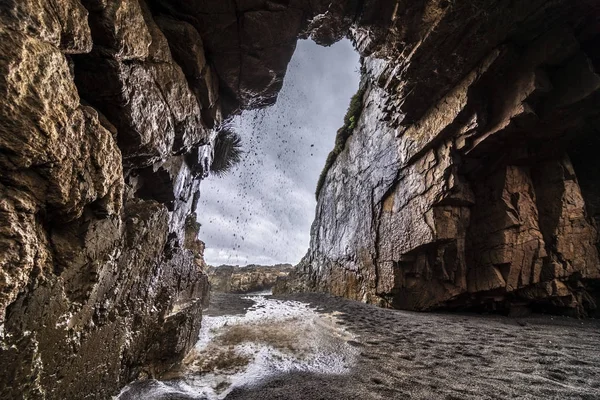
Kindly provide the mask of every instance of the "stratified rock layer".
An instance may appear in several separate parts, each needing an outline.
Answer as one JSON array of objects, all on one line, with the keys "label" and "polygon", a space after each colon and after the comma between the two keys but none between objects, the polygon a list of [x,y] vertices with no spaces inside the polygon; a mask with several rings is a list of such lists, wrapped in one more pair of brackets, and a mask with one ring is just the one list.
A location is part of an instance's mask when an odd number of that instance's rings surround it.
[{"label": "stratified rock layer", "polygon": [[271,289],[279,278],[287,277],[292,270],[293,266],[289,264],[279,264],[271,266],[251,265],[243,267],[227,265],[223,265],[216,267],[210,267],[206,270],[211,287],[211,291],[215,292],[234,293],[245,293],[262,291]]},{"label": "stratified rock layer", "polygon": [[[276,291],[318,290],[397,308],[424,310],[445,307],[515,308],[530,305],[582,315],[597,309],[591,289],[600,277],[597,226],[599,193],[589,170],[598,171],[600,161],[584,149],[597,141],[600,117],[600,40],[599,7],[596,2],[532,1],[524,3],[419,1],[366,2],[352,35],[364,58],[365,91],[362,114],[344,150],[330,169],[319,197],[309,252],[298,267],[294,278],[280,284]],[[395,3],[389,14],[370,14],[369,5]]]}]

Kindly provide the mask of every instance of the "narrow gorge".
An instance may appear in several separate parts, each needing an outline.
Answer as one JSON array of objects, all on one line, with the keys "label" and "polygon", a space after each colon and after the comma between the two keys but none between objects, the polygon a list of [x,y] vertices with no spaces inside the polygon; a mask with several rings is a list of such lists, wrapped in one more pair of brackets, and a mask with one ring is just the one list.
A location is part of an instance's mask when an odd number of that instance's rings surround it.
[{"label": "narrow gorge", "polygon": [[[304,302],[306,292],[321,292],[318,298],[332,303],[330,325],[358,324],[360,333],[370,329],[364,319],[353,321],[352,312],[389,317],[391,331],[406,322],[401,315],[328,297],[333,295],[389,308],[416,311],[450,310],[489,311],[519,315],[532,311],[581,317],[597,317],[600,297],[599,225],[600,221],[600,160],[595,153],[600,141],[600,3],[595,0],[505,0],[1,0],[0,5],[0,223],[0,397],[7,399],[107,399],[136,379],[165,377],[192,351],[201,333],[203,310],[209,305],[210,287],[196,213],[204,179],[210,171],[216,138],[230,119],[245,110],[265,108],[275,103],[298,40],[310,38],[323,47],[349,37],[361,58],[361,84],[341,128],[317,189],[317,206],[308,253],[287,278],[279,278],[273,292]],[[471,323],[490,337],[504,330],[503,322]],[[421,313],[413,319],[426,328],[444,318]],[[600,391],[591,377],[583,383],[589,399]],[[581,333],[588,346],[597,345],[587,324]],[[539,333],[539,341],[555,340],[549,333]],[[231,398],[262,398],[240,393]],[[589,353],[583,365],[595,365]],[[455,340],[462,333],[449,330]]]}]

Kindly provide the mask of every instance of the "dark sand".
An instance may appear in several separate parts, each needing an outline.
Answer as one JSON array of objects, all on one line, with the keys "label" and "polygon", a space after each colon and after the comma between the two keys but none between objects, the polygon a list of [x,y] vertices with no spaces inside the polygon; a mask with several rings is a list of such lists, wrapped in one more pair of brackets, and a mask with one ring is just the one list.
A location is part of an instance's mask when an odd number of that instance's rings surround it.
[{"label": "dark sand", "polygon": [[[347,342],[359,350],[356,362],[348,375],[332,375],[301,373],[287,373],[258,383],[252,387],[236,388],[227,396],[226,400],[269,400],[422,399],[600,399],[600,320],[580,320],[563,317],[537,316],[517,319],[492,315],[435,313],[418,313],[383,309],[358,302],[317,294],[276,297],[282,299],[304,302],[324,313],[338,312],[336,321],[357,337]],[[200,395],[164,391],[158,381],[148,380],[134,383],[129,391],[121,396],[120,400],[193,400],[206,399]],[[210,307],[205,314],[214,316],[242,314],[254,303],[235,294],[213,294]]]},{"label": "dark sand", "polygon": [[[280,298],[306,302],[324,312],[340,312],[339,321],[358,337],[352,344],[360,349],[358,360],[350,375],[338,376],[295,373],[279,376],[250,389],[235,389],[226,399],[304,399],[577,399],[600,399],[600,320],[580,320],[562,317],[538,316],[515,319],[506,317],[471,314],[418,313],[383,309],[361,303],[324,295],[306,294]],[[244,306],[232,297],[214,299],[214,303],[221,302],[220,308],[242,313]]]}]

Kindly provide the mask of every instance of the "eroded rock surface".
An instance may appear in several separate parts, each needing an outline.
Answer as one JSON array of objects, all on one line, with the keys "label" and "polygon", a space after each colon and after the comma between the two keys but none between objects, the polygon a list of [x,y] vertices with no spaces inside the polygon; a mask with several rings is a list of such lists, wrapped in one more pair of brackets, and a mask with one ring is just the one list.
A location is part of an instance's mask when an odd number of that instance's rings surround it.
[{"label": "eroded rock surface", "polygon": [[234,0],[5,0],[0,5],[0,215],[0,384],[3,398],[106,398],[140,374],[159,375],[182,357],[196,340],[208,286],[194,215],[199,195],[199,149],[223,120],[243,109],[273,104],[298,38],[309,36],[325,46],[349,33],[363,58],[363,108],[345,148],[329,171],[319,197],[310,250],[291,280],[281,284],[280,290],[319,290],[389,306],[422,310],[441,307],[542,305],[583,315],[596,309],[593,287],[600,277],[597,230],[600,213],[600,190],[597,185],[600,75],[599,5],[591,0],[510,2],[417,0]]},{"label": "eroded rock surface", "polygon": [[228,265],[223,265],[216,267],[208,267],[207,272],[212,292],[235,293],[243,293],[263,291],[271,289],[275,284],[278,278],[285,278],[291,271],[293,266],[289,264],[279,264],[271,266],[251,265],[243,267]]},{"label": "eroded rock surface", "polygon": [[[484,1],[452,2],[425,1],[413,2],[397,1],[388,14],[370,14],[368,4],[385,2],[367,2],[352,34],[358,49],[363,54],[364,86],[363,109],[356,128],[329,172],[319,198],[309,251],[290,280],[279,284],[278,291],[318,290],[391,307],[420,310],[448,307],[479,307],[514,310],[529,306],[581,315],[595,312],[597,305],[593,288],[600,277],[597,225],[598,193],[588,170],[598,170],[598,161],[585,158],[583,149],[598,133],[600,90],[598,5],[591,2],[529,2],[517,5]],[[579,172],[586,178],[580,185]]]},{"label": "eroded rock surface", "polygon": [[147,4],[136,1],[103,2],[70,0],[36,1],[4,1],[0,7],[1,60],[0,89],[5,97],[0,108],[0,289],[0,390],[2,398],[106,398],[142,372],[155,376],[180,360],[196,341],[200,327],[202,305],[208,300],[208,281],[193,213],[200,190],[193,163],[184,156],[202,143],[208,132],[200,114],[201,106],[180,67],[173,60],[167,40],[160,31]]}]

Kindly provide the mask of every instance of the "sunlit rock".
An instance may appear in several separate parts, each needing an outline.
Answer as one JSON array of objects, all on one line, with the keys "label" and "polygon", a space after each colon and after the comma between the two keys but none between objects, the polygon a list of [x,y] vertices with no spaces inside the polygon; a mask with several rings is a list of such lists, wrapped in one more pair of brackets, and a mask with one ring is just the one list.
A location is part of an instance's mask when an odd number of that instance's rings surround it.
[{"label": "sunlit rock", "polygon": [[243,267],[224,265],[209,268],[207,271],[212,291],[216,292],[233,293],[245,293],[265,291],[270,290],[275,284],[278,278],[286,277],[292,269],[292,265],[288,264],[281,264],[272,266],[250,265]]}]

